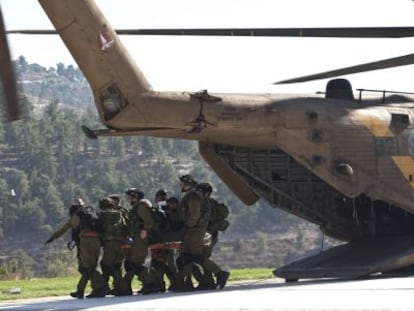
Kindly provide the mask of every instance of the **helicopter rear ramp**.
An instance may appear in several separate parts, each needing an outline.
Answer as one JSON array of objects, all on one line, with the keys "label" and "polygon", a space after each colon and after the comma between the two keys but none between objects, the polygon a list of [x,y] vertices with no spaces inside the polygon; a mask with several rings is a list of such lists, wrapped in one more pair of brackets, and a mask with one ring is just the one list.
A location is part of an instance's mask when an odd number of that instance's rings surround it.
[{"label": "helicopter rear ramp", "polygon": [[355,241],[329,249],[320,253],[292,263],[275,270],[274,274],[279,277],[284,278],[288,281],[297,281],[298,279],[321,278],[340,278],[353,279],[368,276],[375,273],[383,273],[390,272],[408,267],[414,265],[414,236],[405,236],[402,237],[373,238]]}]

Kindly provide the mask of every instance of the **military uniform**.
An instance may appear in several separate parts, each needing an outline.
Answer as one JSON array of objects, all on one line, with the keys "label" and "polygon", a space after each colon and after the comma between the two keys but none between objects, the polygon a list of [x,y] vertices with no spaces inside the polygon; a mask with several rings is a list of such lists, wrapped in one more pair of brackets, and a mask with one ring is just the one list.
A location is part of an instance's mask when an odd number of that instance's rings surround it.
[{"label": "military uniform", "polygon": [[113,283],[114,287],[113,292],[114,295],[124,295],[129,294],[128,289],[122,276],[121,268],[123,259],[123,256],[121,246],[126,237],[126,222],[121,211],[115,208],[115,203],[108,200],[107,205],[105,205],[103,200],[101,200],[101,206],[102,210],[99,216],[99,223],[102,230],[102,237],[103,255],[100,263],[103,274],[103,282],[102,287],[105,294],[109,293],[108,279],[111,275],[113,278]]},{"label": "military uniform", "polygon": [[[199,283],[198,289],[200,290],[213,289],[217,287],[217,285],[213,277],[212,272],[205,269],[202,272],[197,266],[193,271],[193,275]],[[204,238],[203,254],[205,258],[211,258],[213,249],[216,244],[217,244],[218,240],[218,230],[216,230],[214,226],[209,223],[206,234]],[[210,207],[211,212],[215,211],[214,210],[214,206],[219,203],[213,198],[206,197],[205,200],[207,200]],[[214,218],[214,216],[211,216],[210,219]]]},{"label": "military uniform", "polygon": [[[161,249],[159,250],[152,250],[151,255],[151,266],[155,268],[159,274],[161,279],[166,275],[170,283],[170,285],[168,289],[174,291],[177,286],[178,271],[176,265],[176,259],[178,255],[178,250],[174,249]],[[167,226],[163,234],[165,241],[170,242],[182,241],[183,234],[184,218],[178,207],[179,203],[177,199],[173,197],[168,199],[164,208],[167,221]],[[171,204],[175,205],[175,209],[170,208]]]},{"label": "military uniform", "polygon": [[[202,195],[206,184],[201,184],[197,187],[197,191],[192,190],[186,194],[182,201],[181,207],[185,214],[186,222],[186,231],[183,243],[183,253],[190,254],[187,259],[200,266],[204,271],[204,276],[200,279],[200,289],[210,289],[218,286],[221,290],[225,285],[229,276],[229,272],[221,270],[219,266],[215,262],[210,259],[212,247],[210,246],[212,242],[211,237],[207,230],[211,218],[212,202],[208,197]],[[187,264],[183,274],[188,278],[188,271],[191,267],[191,274],[194,270],[194,266]],[[217,282],[211,279],[211,272],[216,275]],[[182,259],[186,260],[186,255]]]},{"label": "military uniform", "polygon": [[220,269],[212,262],[206,262],[203,252],[204,240],[209,217],[209,210],[201,195],[193,190],[188,190],[180,203],[180,211],[184,214],[185,224],[185,232],[184,234],[182,248],[177,265],[179,269],[180,281],[184,283],[184,287],[183,290],[192,290],[191,276],[194,263],[200,265],[213,272],[218,272]]},{"label": "military uniform", "polygon": [[[126,271],[125,280],[131,292],[132,292],[131,284],[134,276],[136,274],[144,286],[141,290],[142,294],[146,294],[159,291],[160,281],[154,273],[148,270],[144,265],[145,260],[148,254],[149,238],[150,232],[154,225],[154,221],[151,214],[151,209],[152,205],[150,201],[143,199],[143,193],[141,199],[133,205],[130,211],[128,229],[128,235],[132,240],[130,244],[131,248],[130,251],[125,259],[125,267]],[[127,191],[128,196],[132,193]]]},{"label": "military uniform", "polygon": [[200,216],[209,217],[206,215],[202,215],[203,202],[202,198],[199,194],[194,191],[189,191],[184,197],[181,202],[180,207],[185,219],[185,234],[183,239],[183,243],[182,252],[195,255],[201,255],[203,248],[203,239],[206,232],[207,223]]},{"label": "military uniform", "polygon": [[[126,224],[128,224],[129,216],[129,210],[126,208],[120,205],[120,196],[117,194],[112,194],[108,196],[108,197],[114,201],[114,209],[115,209],[121,212],[122,217],[126,222]],[[130,256],[130,251],[131,247],[128,243],[127,235],[125,235],[121,244],[122,260],[124,264],[125,257],[126,258]]]},{"label": "military uniform", "polygon": [[77,285],[77,291],[71,294],[71,296],[82,299],[84,296],[84,291],[88,280],[91,280],[91,286],[93,291],[98,290],[101,276],[96,270],[96,267],[98,262],[101,246],[99,233],[95,231],[85,219],[84,209],[89,207],[79,207],[70,215],[70,219],[47,240],[46,243],[49,243],[61,236],[70,229],[79,231],[78,258],[78,267],[81,277]]}]

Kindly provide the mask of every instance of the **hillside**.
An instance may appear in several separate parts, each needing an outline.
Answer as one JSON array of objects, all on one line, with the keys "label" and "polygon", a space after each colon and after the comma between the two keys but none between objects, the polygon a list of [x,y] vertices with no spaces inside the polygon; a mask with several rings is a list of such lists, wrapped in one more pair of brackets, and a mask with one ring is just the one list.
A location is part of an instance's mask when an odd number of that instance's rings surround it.
[{"label": "hillside", "polygon": [[59,63],[54,67],[46,68],[36,64],[31,64],[27,63],[24,57],[20,56],[15,63],[20,90],[31,104],[32,104],[38,109],[44,108],[51,101],[58,101],[61,108],[72,109],[83,111],[94,109],[94,105],[93,96],[86,80],[79,69],[70,65],[66,67],[63,63]]}]

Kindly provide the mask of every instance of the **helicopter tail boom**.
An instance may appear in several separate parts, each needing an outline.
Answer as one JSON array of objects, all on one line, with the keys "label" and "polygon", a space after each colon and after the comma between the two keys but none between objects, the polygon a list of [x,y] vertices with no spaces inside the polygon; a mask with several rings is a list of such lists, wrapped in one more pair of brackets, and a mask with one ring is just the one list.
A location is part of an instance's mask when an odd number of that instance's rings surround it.
[{"label": "helicopter tail boom", "polygon": [[126,98],[133,98],[145,93],[151,92],[152,88],[125,48],[115,32],[94,2],[90,0],[74,0],[68,1],[38,0],[53,24],[57,31],[87,79],[95,96],[97,107],[102,121],[107,121],[128,104]]}]

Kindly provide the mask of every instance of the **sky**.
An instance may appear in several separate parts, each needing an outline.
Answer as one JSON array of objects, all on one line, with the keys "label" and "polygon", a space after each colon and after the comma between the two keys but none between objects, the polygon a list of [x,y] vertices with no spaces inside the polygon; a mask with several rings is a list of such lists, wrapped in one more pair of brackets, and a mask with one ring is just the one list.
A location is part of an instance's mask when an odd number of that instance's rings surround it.
[{"label": "sky", "polygon": [[[302,38],[174,37],[122,36],[121,39],[155,90],[194,91],[206,89],[214,93],[236,92],[241,93],[312,93],[324,90],[327,80],[279,86],[271,84],[276,81],[367,62],[414,53],[414,39],[368,39]],[[305,27],[414,26],[414,1],[404,0],[233,0],[95,0],[114,28],[137,28],[256,27]],[[76,65],[58,36],[9,35],[9,41],[14,59],[23,54],[29,63],[38,63],[44,67],[54,66],[59,62]],[[414,92],[413,78],[414,65],[346,76],[351,82],[354,89],[359,88]],[[52,25],[36,0],[0,0],[7,29],[52,29]]]}]

